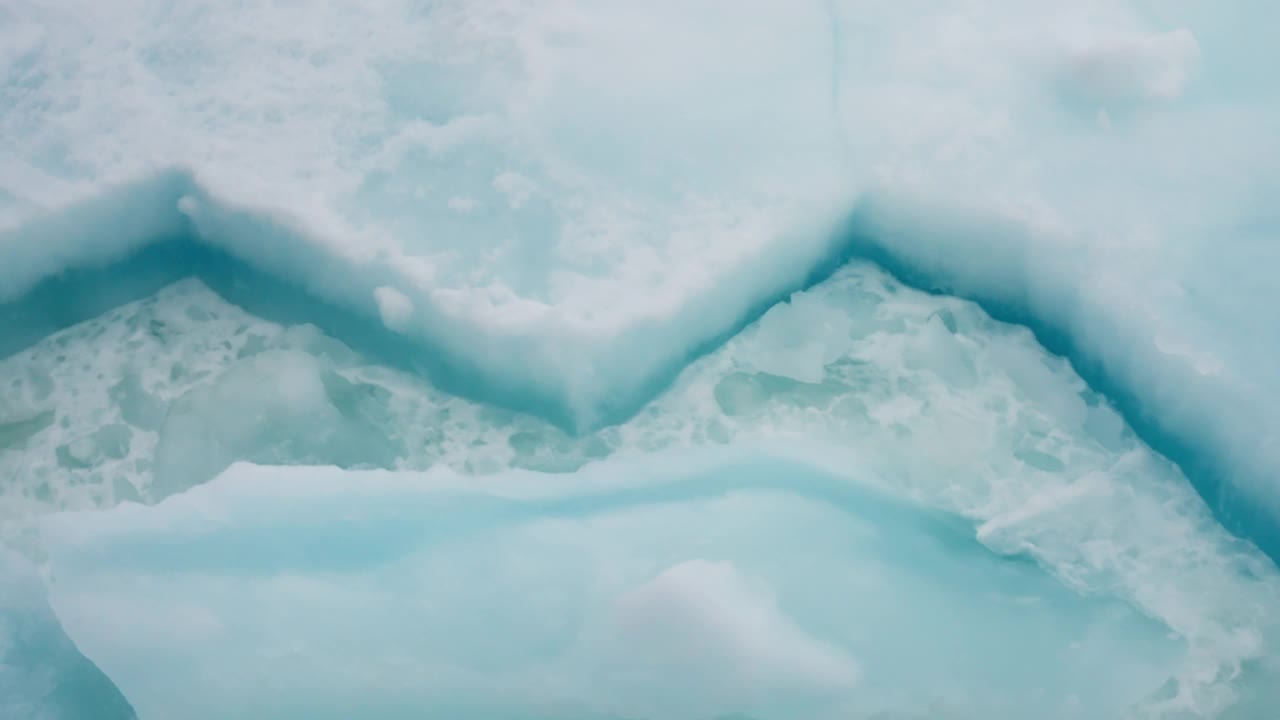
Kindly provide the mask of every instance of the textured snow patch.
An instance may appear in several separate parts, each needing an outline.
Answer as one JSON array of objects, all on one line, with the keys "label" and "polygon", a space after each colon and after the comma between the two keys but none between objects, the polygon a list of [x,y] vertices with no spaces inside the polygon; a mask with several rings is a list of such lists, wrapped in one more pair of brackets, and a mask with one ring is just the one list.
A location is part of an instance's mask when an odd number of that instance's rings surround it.
[{"label": "textured snow patch", "polygon": [[379,287],[374,291],[377,304],[382,321],[387,328],[396,331],[403,331],[408,328],[414,309],[412,301],[402,293],[390,287]]}]

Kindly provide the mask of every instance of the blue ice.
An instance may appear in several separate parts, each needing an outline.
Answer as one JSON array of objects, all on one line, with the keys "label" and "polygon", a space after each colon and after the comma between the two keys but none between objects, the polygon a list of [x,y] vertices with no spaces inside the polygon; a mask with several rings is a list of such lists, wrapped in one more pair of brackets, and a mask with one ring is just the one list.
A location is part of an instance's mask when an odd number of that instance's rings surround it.
[{"label": "blue ice", "polygon": [[461,0],[263,4],[0,0],[0,715],[47,717],[184,717],[349,715],[378,697],[388,717],[429,706],[451,715],[617,717],[1267,717],[1275,703],[1280,546],[1279,290],[1280,102],[1274,4],[1119,1],[935,3],[914,0],[468,2]]}]

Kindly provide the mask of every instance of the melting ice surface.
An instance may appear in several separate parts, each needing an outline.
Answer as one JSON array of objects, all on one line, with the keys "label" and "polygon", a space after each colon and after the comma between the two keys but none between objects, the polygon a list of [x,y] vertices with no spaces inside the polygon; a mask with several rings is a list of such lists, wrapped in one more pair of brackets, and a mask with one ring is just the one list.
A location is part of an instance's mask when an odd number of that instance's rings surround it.
[{"label": "melting ice surface", "polygon": [[1026,2],[583,2],[181,3],[0,0],[0,658],[0,717],[409,717],[814,718],[833,717],[1270,717],[1278,705],[1280,378],[1274,371],[1280,134],[1272,3]]}]

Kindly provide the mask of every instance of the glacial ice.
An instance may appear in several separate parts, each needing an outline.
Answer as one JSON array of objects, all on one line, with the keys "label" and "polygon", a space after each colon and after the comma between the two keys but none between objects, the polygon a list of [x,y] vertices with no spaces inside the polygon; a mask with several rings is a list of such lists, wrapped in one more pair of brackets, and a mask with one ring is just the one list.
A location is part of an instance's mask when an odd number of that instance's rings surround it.
[{"label": "glacial ice", "polygon": [[[1111,717],[1135,702],[1137,716],[1263,718],[1276,706],[1280,467],[1280,327],[1275,322],[1280,140],[1273,3],[1116,0],[930,3],[916,0],[689,2],[408,0],[248,4],[0,0],[0,554],[0,602],[0,713],[76,713],[78,697],[108,697],[97,662],[147,717],[218,709],[195,691],[223,677],[244,713],[334,711],[383,687],[387,699],[500,716],[523,697],[525,713],[696,716],[754,710],[769,718],[874,713]],[[283,545],[326,541],[289,499],[323,516],[346,506],[385,510],[398,528],[439,503],[465,506],[458,522],[492,523],[496,536],[451,540],[448,568],[399,558],[404,584],[374,564],[260,576],[236,567],[235,528],[281,523]],[[361,599],[409,622],[405,592],[434,577],[455,589],[437,600],[460,621],[450,647],[409,647],[388,675],[319,684],[343,659],[321,646],[359,628],[281,609],[302,597]],[[308,647],[316,665],[293,665],[280,681],[333,692],[329,699],[272,695],[247,676],[253,635],[208,638],[210,653],[185,669],[155,659],[180,649],[153,633],[112,637],[94,615],[106,595],[131,623],[147,608],[193,632],[275,608],[283,648]],[[875,639],[852,633],[868,598],[821,591],[860,564],[883,569],[905,600]],[[855,527],[904,543],[947,537],[916,561],[862,536],[843,561],[824,545],[793,567],[767,560]],[[206,562],[156,576],[200,502],[234,509],[200,545]],[[622,493],[616,508],[575,507],[613,481],[715,490],[653,504]],[[1042,599],[1000,624],[975,579],[996,578]],[[518,484],[540,487],[572,510],[544,518],[522,488],[514,521],[493,500]],[[1113,633],[1080,646],[1097,667],[1070,667],[1051,648],[1084,627]],[[537,551],[530,573],[477,577],[469,564]],[[414,662],[464,672],[480,686],[412,685]],[[133,581],[192,599],[186,619],[164,615]],[[528,615],[538,609],[583,623],[572,644]],[[85,567],[71,521],[104,543],[99,567]],[[978,648],[1011,677],[983,676],[958,650]],[[328,502],[302,503],[304,479],[334,489]],[[930,634],[910,614],[966,618]],[[556,656],[529,676],[499,660]],[[11,637],[38,638],[43,654],[15,654]],[[780,537],[774,549],[741,528],[754,523]],[[651,538],[667,538],[688,547],[662,559]],[[174,686],[138,680],[154,661]],[[482,615],[491,611],[512,633],[486,633]],[[593,692],[586,666],[617,674]],[[358,535],[369,522],[344,516],[334,524]],[[391,624],[380,626],[387,648],[405,647]],[[44,608],[39,580],[52,589],[57,619]],[[298,560],[264,555],[272,574]],[[398,508],[388,487],[414,500]]]}]

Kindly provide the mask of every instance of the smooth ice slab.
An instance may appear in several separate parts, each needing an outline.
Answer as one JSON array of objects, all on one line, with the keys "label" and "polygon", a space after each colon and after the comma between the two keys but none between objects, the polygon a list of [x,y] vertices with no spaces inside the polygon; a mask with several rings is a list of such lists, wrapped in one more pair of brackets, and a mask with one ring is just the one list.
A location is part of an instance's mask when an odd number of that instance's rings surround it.
[{"label": "smooth ice slab", "polygon": [[1159,703],[1188,648],[1160,625],[1111,600],[1079,596],[1026,560],[994,556],[974,541],[967,524],[887,497],[797,461],[741,452],[657,457],[644,462],[610,463],[569,477],[516,473],[485,480],[433,474],[345,473],[331,469],[235,466],[216,481],[154,506],[52,516],[43,526],[54,572],[53,603],[70,634],[122,688],[144,717],[220,718],[245,714],[279,717],[419,717],[425,708],[455,717],[713,718],[735,713],[764,718],[870,717],[879,712],[955,716],[1075,718],[1117,717],[1128,706]]},{"label": "smooth ice slab", "polygon": [[[1027,329],[996,322],[973,303],[913,291],[868,264],[853,264],[807,292],[797,294],[684,371],[669,390],[627,423],[575,438],[540,418],[481,405],[440,392],[413,375],[382,366],[310,325],[283,326],[255,318],[191,280],[63,332],[0,364],[15,382],[0,392],[7,413],[18,420],[54,415],[49,423],[20,423],[24,436],[0,452],[0,504],[5,530],[29,545],[24,514],[101,506],[136,497],[150,503],[210,478],[233,460],[288,464],[324,462],[414,470],[439,464],[466,475],[490,475],[513,467],[569,473],[607,456],[633,459],[665,449],[729,445],[729,452],[774,443],[814,448],[809,458],[840,474],[852,468],[929,507],[966,517],[977,529],[977,540],[996,553],[1028,555],[1077,592],[1116,598],[1165,625],[1190,648],[1163,707],[1169,714],[1192,707],[1204,714],[1239,705],[1260,682],[1239,679],[1274,658],[1278,582],[1274,566],[1220,528],[1178,469],[1140,442],[1111,404],[1087,386],[1065,360],[1048,355]],[[123,426],[130,432],[125,456],[113,442]]]}]

